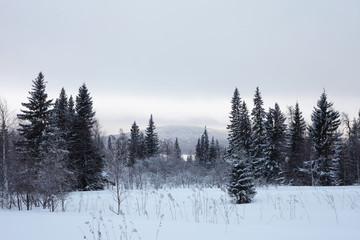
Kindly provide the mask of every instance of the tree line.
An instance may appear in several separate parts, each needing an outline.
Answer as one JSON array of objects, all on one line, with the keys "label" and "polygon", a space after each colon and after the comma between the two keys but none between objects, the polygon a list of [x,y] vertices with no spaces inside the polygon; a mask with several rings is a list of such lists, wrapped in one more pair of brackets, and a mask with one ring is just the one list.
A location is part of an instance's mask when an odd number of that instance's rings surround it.
[{"label": "tree line", "polygon": [[[65,89],[61,89],[59,96],[55,101],[48,98],[44,75],[40,72],[32,82],[32,88],[29,92],[28,101],[22,104],[21,113],[14,118],[7,107],[6,101],[2,100],[0,106],[1,127],[0,152],[2,157],[0,179],[0,206],[8,208],[30,209],[41,206],[54,211],[59,202],[63,211],[65,209],[64,202],[68,192],[77,190],[81,191],[96,190],[114,186],[120,191],[120,187],[129,188],[142,188],[149,184],[155,187],[159,187],[170,182],[179,185],[198,183],[202,181],[200,177],[189,177],[205,174],[196,174],[196,170],[188,164],[195,162],[190,155],[184,162],[178,140],[163,139],[159,140],[152,114],[149,120],[149,124],[144,133],[139,128],[135,121],[131,126],[130,135],[125,134],[121,129],[119,137],[109,136],[105,141],[99,129],[99,124],[95,117],[92,98],[88,89],[85,84],[80,86],[78,94],[75,98],[67,96]],[[214,155],[214,151],[209,148],[210,153]],[[18,125],[12,122],[18,120]]]},{"label": "tree line", "polygon": [[[253,184],[271,184],[304,185],[323,186],[360,184],[360,117],[351,121],[347,115],[343,113],[343,121],[347,134],[343,134],[340,128],[341,122],[341,114],[333,108],[333,103],[328,101],[326,93],[324,89],[312,113],[310,126],[306,124],[298,103],[290,109],[289,124],[285,124],[287,119],[277,103],[266,112],[263,106],[263,100],[259,89],[257,86],[253,100],[254,106],[250,114],[245,102],[241,98],[237,87],[235,90],[231,102],[230,123],[227,128],[229,132],[229,144],[226,158],[232,165],[230,177],[229,191],[241,202],[248,202],[250,198],[245,198],[254,194]],[[245,200],[239,199],[244,196]],[[244,194],[239,193],[244,190]]]},{"label": "tree line", "polygon": [[[207,187],[216,186],[227,186],[230,194],[235,197],[238,203],[249,202],[255,193],[254,185],[263,184],[310,185],[347,185],[360,183],[360,117],[351,121],[346,114],[341,121],[339,112],[333,109],[333,104],[328,102],[325,90],[321,95],[311,117],[312,125],[306,125],[298,103],[291,109],[287,125],[285,115],[277,104],[266,112],[259,88],[255,89],[254,106],[250,114],[246,103],[240,97],[239,90],[235,89],[231,102],[230,123],[227,127],[229,132],[227,149],[219,145],[219,141],[208,135],[206,126],[195,147],[195,156],[188,155],[184,160],[178,139],[159,139],[152,114],[145,132],[141,132],[135,120],[130,128],[130,133],[126,134],[121,130],[119,136],[109,136],[105,139],[102,135],[93,108],[93,100],[85,84],[81,85],[75,98],[67,96],[65,89],[61,89],[59,96],[55,101],[48,98],[44,75],[40,72],[32,83],[27,102],[22,103],[21,113],[14,117],[6,105],[6,101],[0,100],[0,145],[1,160],[0,185],[0,206],[8,208],[29,209],[41,206],[54,211],[59,204],[65,210],[64,202],[68,193],[75,190],[84,191],[101,189],[108,187],[115,190],[119,210],[123,192],[128,189],[152,187],[159,188],[163,186],[186,187],[196,184]],[[339,127],[343,121],[347,134],[341,134]]]}]

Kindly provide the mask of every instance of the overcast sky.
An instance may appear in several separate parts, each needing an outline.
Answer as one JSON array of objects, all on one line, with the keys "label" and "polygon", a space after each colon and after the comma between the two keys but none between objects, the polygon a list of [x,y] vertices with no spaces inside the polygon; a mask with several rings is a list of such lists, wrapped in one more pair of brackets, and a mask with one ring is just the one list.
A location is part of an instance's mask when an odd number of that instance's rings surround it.
[{"label": "overcast sky", "polygon": [[44,74],[47,82],[47,92],[51,98],[57,98],[61,88],[65,88],[68,94],[76,95],[81,84],[86,83],[93,99],[97,116],[106,133],[117,133],[120,128],[128,130],[135,119],[142,128],[147,125],[150,114],[154,115],[155,125],[194,125],[225,129],[230,111],[230,101],[235,87],[239,88],[242,99],[252,108],[252,100],[256,86],[260,88],[266,109],[277,101],[284,112],[289,105],[293,105],[298,101],[305,116],[309,120],[313,107],[324,89],[337,110],[348,113],[355,118],[360,107],[360,1],[338,0],[292,1],[190,0],[63,0],[59,1],[43,0],[0,0],[0,96],[6,99],[11,107],[17,111],[21,108],[21,102],[26,102],[33,80],[41,70]]}]

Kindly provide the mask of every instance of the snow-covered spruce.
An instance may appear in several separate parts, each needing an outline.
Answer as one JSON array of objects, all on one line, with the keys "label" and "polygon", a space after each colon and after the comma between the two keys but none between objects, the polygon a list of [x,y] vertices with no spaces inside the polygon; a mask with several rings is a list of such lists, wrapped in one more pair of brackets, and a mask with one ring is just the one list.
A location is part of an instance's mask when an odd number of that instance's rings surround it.
[{"label": "snow-covered spruce", "polygon": [[228,187],[228,191],[230,196],[235,197],[236,203],[240,204],[245,203],[250,203],[253,197],[255,196],[256,192],[254,187],[253,180],[247,159],[243,158],[239,160],[235,159],[231,162],[231,166],[230,181]]}]

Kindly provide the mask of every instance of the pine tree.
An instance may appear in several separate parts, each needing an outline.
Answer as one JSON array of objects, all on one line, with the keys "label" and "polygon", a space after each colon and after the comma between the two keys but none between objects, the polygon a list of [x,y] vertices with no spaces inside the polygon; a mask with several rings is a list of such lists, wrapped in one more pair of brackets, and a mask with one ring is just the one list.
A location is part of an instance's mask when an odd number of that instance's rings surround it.
[{"label": "pine tree", "polygon": [[288,156],[284,171],[286,179],[286,182],[292,184],[297,185],[301,185],[303,182],[303,174],[301,170],[304,166],[304,162],[305,156],[304,154],[305,150],[305,137],[306,125],[298,104],[296,103],[289,129],[289,141],[287,146],[288,150]]},{"label": "pine tree", "polygon": [[285,121],[286,119],[284,115],[281,111],[279,106],[276,102],[274,109],[270,108],[268,113],[266,115],[265,130],[266,128],[266,141],[264,153],[265,159],[264,163],[265,171],[264,173],[266,182],[270,183],[274,183],[279,182],[280,178],[281,169],[285,159],[285,153],[284,149],[286,128]]},{"label": "pine tree", "polygon": [[335,152],[335,144],[341,136],[336,132],[340,124],[339,113],[333,109],[333,103],[327,101],[327,96],[324,90],[321,96],[317,103],[317,107],[315,107],[311,117],[312,121],[312,125],[308,127],[309,135],[313,142],[313,148],[315,152],[315,155],[312,160],[310,172],[312,177],[312,185],[330,185],[334,184],[334,179],[332,178],[333,166],[333,159]]},{"label": "pine tree", "polygon": [[79,92],[76,98],[76,104],[75,108],[76,112],[74,117],[70,148],[70,156],[73,169],[77,176],[77,186],[79,190],[91,190],[103,188],[101,175],[102,171],[103,165],[102,159],[94,143],[91,130],[95,122],[94,118],[95,114],[92,107],[93,103],[85,83],[79,88]]},{"label": "pine tree", "polygon": [[236,198],[236,203],[240,204],[245,203],[250,203],[252,199],[256,193],[254,186],[253,179],[251,173],[252,172],[246,159],[247,158],[242,158],[239,160],[236,159],[231,162],[231,166],[230,181],[228,187],[228,191],[230,196]]},{"label": "pine tree", "polygon": [[28,98],[29,102],[21,104],[28,110],[21,110],[22,114],[17,115],[21,123],[19,124],[20,128],[18,130],[23,139],[18,144],[18,146],[25,165],[25,171],[20,173],[22,180],[27,185],[23,185],[24,189],[22,191],[26,192],[26,203],[28,211],[31,203],[30,198],[30,194],[38,190],[37,182],[40,166],[42,159],[42,144],[44,140],[44,134],[49,122],[50,109],[52,100],[48,100],[45,90],[46,86],[45,84],[44,75],[40,72],[37,78],[33,82],[32,90]]},{"label": "pine tree", "polygon": [[156,128],[154,123],[152,113],[149,120],[149,124],[146,130],[145,139],[146,146],[147,150],[147,157],[152,157],[156,155],[159,151],[159,141],[156,131],[155,133],[155,128]]},{"label": "pine tree", "polygon": [[266,115],[265,111],[263,107],[263,101],[258,87],[257,86],[253,101],[254,103],[254,107],[251,114],[252,116],[252,133],[251,140],[252,170],[254,171],[254,175],[256,179],[261,179],[265,171],[263,165],[264,167],[264,159],[265,137],[265,126],[264,121]]}]

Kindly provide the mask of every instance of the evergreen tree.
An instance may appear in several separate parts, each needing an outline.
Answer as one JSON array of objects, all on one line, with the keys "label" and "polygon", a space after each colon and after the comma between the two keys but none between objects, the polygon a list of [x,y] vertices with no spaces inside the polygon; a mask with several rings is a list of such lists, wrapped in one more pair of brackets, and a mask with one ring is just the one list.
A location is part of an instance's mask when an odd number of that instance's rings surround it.
[{"label": "evergreen tree", "polygon": [[256,179],[261,179],[265,171],[264,168],[264,159],[265,137],[265,125],[264,121],[266,115],[263,106],[263,101],[258,87],[257,86],[253,101],[254,103],[254,107],[251,114],[252,116],[252,131],[251,140],[252,170],[254,171],[254,175]]},{"label": "evergreen tree", "polygon": [[23,162],[25,166],[24,171],[20,173],[20,174],[24,183],[22,191],[26,192],[26,202],[27,208],[29,211],[31,202],[30,195],[40,188],[37,185],[39,170],[42,159],[42,144],[44,140],[44,134],[49,122],[50,109],[52,100],[48,100],[45,90],[46,86],[45,84],[44,75],[40,72],[37,78],[33,82],[32,91],[29,92],[28,103],[22,103],[22,106],[26,108],[26,110],[21,110],[22,113],[17,115],[21,123],[19,124],[20,128],[18,130],[23,139],[18,144],[18,148],[22,156]]},{"label": "evergreen tree", "polygon": [[176,138],[174,146],[175,150],[174,148],[175,152],[174,150],[175,158],[178,159],[182,159],[182,155],[178,140],[178,138]]},{"label": "evergreen tree", "polygon": [[76,98],[76,104],[75,108],[76,112],[74,118],[70,149],[70,156],[74,172],[77,174],[77,186],[79,190],[94,190],[102,188],[102,178],[101,176],[103,165],[102,159],[94,143],[92,136],[92,128],[95,122],[94,118],[95,114],[92,107],[93,103],[85,83],[79,89],[78,95]]},{"label": "evergreen tree", "polygon": [[342,179],[343,183],[348,185],[356,183],[360,183],[360,118],[359,116],[359,120],[354,119],[351,127],[349,132],[348,145],[347,143],[348,155],[347,157],[348,159],[347,163],[342,165],[342,172],[343,170]]},{"label": "evergreen tree", "polygon": [[274,109],[270,108],[268,113],[266,115],[265,130],[266,128],[266,141],[264,153],[265,159],[264,163],[265,171],[264,173],[266,182],[270,183],[274,183],[279,182],[282,165],[284,162],[285,157],[285,153],[284,149],[286,128],[285,121],[286,119],[284,115],[281,111],[279,106],[276,102]]},{"label": "evergreen tree", "polygon": [[202,151],[201,142],[201,138],[198,138],[198,139],[195,152],[195,158],[197,162],[200,162],[200,160],[202,157]]},{"label": "evergreen tree", "polygon": [[135,164],[136,160],[141,158],[142,156],[141,148],[140,131],[138,126],[134,120],[134,124],[133,122],[130,132],[129,147],[129,166],[133,166]]},{"label": "evergreen tree", "polygon": [[296,103],[293,115],[292,121],[290,122],[289,135],[289,141],[287,146],[288,150],[288,156],[284,171],[287,183],[293,184],[295,185],[299,185],[303,183],[303,175],[301,170],[304,166],[305,152],[305,137],[306,125],[298,104]]},{"label": "evergreen tree", "polygon": [[201,152],[200,161],[200,165],[205,166],[207,166],[207,164],[209,160],[209,139],[206,127],[205,128],[204,133],[202,135],[200,141]]},{"label": "evergreen tree", "polygon": [[229,118],[230,118],[230,123],[227,127],[228,131],[228,141],[229,143],[227,153],[227,158],[228,160],[235,159],[239,159],[240,153],[240,138],[241,136],[239,130],[241,122],[240,119],[242,117],[240,113],[241,109],[241,101],[239,93],[237,88],[236,88],[233,95],[231,102],[231,110]]},{"label": "evergreen tree", "polygon": [[60,129],[58,130],[63,133],[66,136],[70,130],[68,120],[69,122],[69,105],[67,96],[64,88],[62,88],[58,99],[56,100],[53,111],[56,111],[55,120],[56,127]]},{"label": "evergreen tree", "polygon": [[156,128],[154,123],[152,113],[149,120],[149,124],[146,130],[145,140],[147,151],[147,157],[152,157],[156,155],[159,151],[159,141],[156,131],[155,133],[155,128]]},{"label": "evergreen tree", "polygon": [[252,172],[246,159],[247,158],[242,158],[239,160],[236,159],[231,162],[231,166],[230,181],[228,187],[228,191],[230,196],[236,198],[236,203],[240,204],[245,203],[250,203],[252,199],[256,193],[254,186],[253,179],[251,173]]},{"label": "evergreen tree", "polygon": [[217,148],[214,137],[212,137],[209,150],[209,159],[208,164],[207,162],[208,167],[214,166],[217,159],[218,154],[217,152]]},{"label": "evergreen tree", "polygon": [[40,163],[41,148],[41,144],[43,141],[43,133],[44,133],[49,121],[50,109],[52,100],[48,100],[45,91],[46,86],[45,84],[44,75],[40,72],[37,78],[33,82],[33,87],[31,93],[29,91],[30,97],[28,97],[29,103],[21,103],[28,110],[21,110],[22,114],[18,114],[19,121],[21,120],[19,131],[20,135],[25,139],[20,143],[21,150],[27,157],[30,161]]},{"label": "evergreen tree", "polygon": [[249,117],[249,113],[245,102],[243,101],[240,109],[239,120],[239,128],[238,132],[240,143],[241,149],[243,150],[242,152],[246,157],[250,157],[252,143],[251,145],[251,138],[252,134],[250,118]]},{"label": "evergreen tree", "polygon": [[145,140],[146,138],[143,132],[140,132],[139,139],[140,146],[139,155],[139,159],[143,159],[146,158],[147,154],[147,149],[146,140]]},{"label": "evergreen tree", "polygon": [[312,125],[308,127],[309,135],[313,142],[313,148],[315,152],[315,155],[312,159],[310,172],[312,177],[312,185],[332,185],[336,182],[333,178],[334,164],[335,147],[335,143],[339,142],[340,134],[336,132],[340,124],[339,113],[333,109],[333,103],[327,101],[327,96],[324,90],[321,96],[317,103],[317,107],[315,107],[311,117],[312,121]]}]

